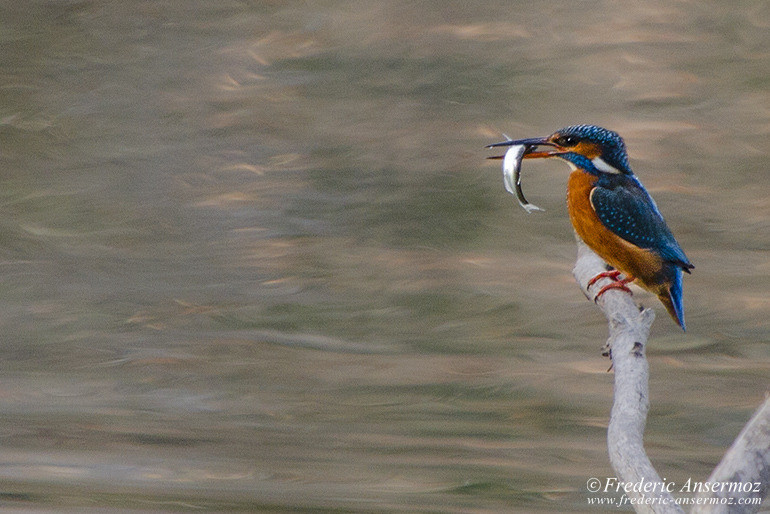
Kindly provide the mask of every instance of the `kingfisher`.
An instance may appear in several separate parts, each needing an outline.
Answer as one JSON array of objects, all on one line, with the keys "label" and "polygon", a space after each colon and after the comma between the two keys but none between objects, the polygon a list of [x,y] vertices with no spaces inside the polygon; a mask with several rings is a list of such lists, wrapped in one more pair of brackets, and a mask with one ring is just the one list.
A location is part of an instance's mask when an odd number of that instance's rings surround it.
[{"label": "kingfisher", "polygon": [[575,231],[582,241],[613,268],[594,277],[589,283],[589,287],[602,277],[613,278],[612,282],[597,293],[596,300],[609,289],[616,288],[631,292],[626,285],[633,282],[657,296],[677,324],[685,331],[682,282],[683,272],[689,273],[693,267],[664,220],[655,202],[631,170],[624,140],[616,132],[593,125],[582,124],[565,127],[546,137],[504,141],[487,147],[525,145],[523,159],[550,158],[554,157],[564,160],[571,167],[567,188],[567,202],[570,219]]}]

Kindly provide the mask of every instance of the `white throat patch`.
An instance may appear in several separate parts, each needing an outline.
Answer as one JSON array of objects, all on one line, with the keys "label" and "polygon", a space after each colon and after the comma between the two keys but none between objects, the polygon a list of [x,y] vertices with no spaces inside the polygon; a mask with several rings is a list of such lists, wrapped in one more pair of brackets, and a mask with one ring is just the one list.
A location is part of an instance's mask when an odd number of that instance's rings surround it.
[{"label": "white throat patch", "polygon": [[595,157],[591,161],[596,168],[600,171],[613,174],[620,174],[621,172],[616,168],[610,165],[600,157]]}]

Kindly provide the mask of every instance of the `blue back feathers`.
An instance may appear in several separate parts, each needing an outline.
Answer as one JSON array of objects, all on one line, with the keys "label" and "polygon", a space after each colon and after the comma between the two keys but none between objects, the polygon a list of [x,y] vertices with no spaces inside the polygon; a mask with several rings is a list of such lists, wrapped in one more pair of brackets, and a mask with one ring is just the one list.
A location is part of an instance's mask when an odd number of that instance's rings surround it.
[{"label": "blue back feathers", "polygon": [[604,186],[598,181],[590,196],[590,201],[600,221],[610,230],[625,240],[641,248],[652,250],[664,260],[688,270],[692,266],[660,214],[652,199],[637,180],[620,175],[615,181],[625,183]]}]

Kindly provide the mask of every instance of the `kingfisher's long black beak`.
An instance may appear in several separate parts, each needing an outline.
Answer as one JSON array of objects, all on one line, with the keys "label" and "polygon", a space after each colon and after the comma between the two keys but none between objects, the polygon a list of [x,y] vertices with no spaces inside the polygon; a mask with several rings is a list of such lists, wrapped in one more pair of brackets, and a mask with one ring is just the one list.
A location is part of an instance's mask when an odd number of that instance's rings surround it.
[{"label": "kingfisher's long black beak", "polygon": [[527,138],[529,139],[508,140],[501,142],[490,144],[485,146],[485,148],[502,147],[507,146],[520,145],[524,145],[530,147],[535,147],[541,145],[545,145],[556,146],[545,138]]},{"label": "kingfisher's long black beak", "polygon": [[[490,148],[503,147],[517,145],[523,145],[527,147],[522,158],[543,158],[560,154],[558,145],[552,142],[546,137],[541,137],[539,138],[531,138],[515,140],[508,140],[487,145],[485,148]],[[548,152],[546,151],[534,151],[539,146],[547,146],[556,147],[557,151]],[[504,155],[487,157],[489,159],[502,159]]]}]

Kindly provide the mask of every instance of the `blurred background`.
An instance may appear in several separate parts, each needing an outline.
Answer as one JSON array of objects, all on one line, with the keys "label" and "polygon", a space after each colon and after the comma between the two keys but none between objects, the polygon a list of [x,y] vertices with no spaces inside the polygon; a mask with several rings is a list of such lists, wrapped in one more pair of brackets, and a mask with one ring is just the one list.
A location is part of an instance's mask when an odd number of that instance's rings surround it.
[{"label": "blurred background", "polygon": [[498,162],[482,146],[502,138],[544,136],[565,125],[590,122],[616,130],[625,138],[634,170],[650,191],[696,268],[684,281],[688,333],[682,333],[650,294],[636,296],[658,313],[649,345],[652,404],[645,441],[653,463],[668,481],[704,480],[766,394],[770,369],[770,204],[767,174],[770,127],[770,9],[765,1],[618,1],[188,1],[134,0],[1,2],[0,207],[0,506],[8,511],[478,512],[590,512],[586,479],[613,476],[604,442],[614,378],[600,352],[607,333],[605,318],[581,293],[571,277],[575,247],[564,200],[568,168],[558,161],[524,163],[524,192],[547,212],[527,215],[504,190]]}]

